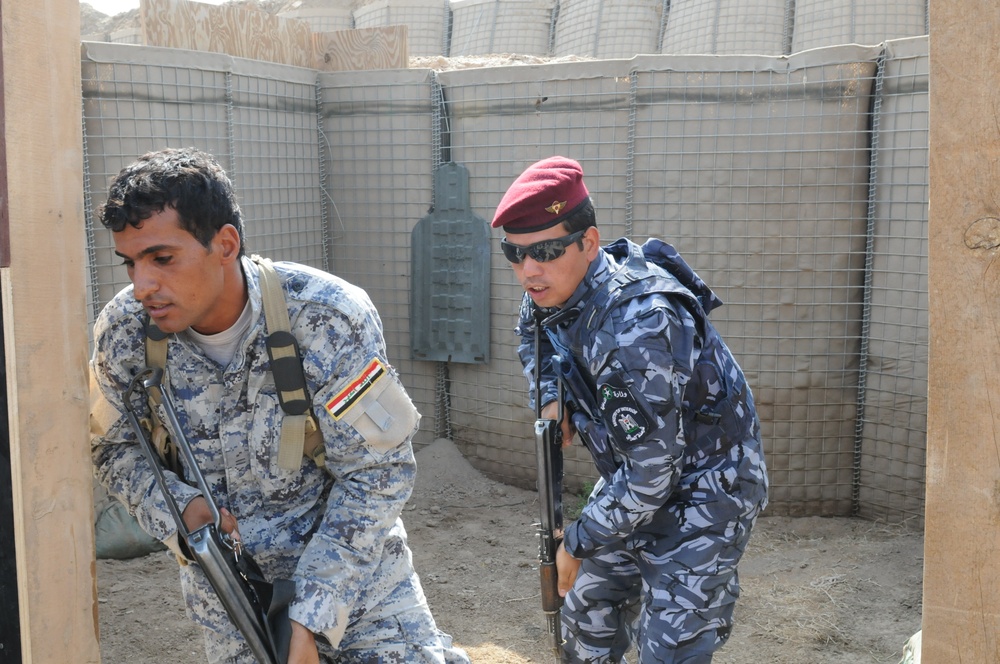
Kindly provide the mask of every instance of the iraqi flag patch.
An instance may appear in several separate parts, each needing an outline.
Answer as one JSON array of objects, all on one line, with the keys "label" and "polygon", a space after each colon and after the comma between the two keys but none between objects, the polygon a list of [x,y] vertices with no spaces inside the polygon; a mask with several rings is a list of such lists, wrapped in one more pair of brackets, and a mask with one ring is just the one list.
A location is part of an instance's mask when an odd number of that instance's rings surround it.
[{"label": "iraqi flag patch", "polygon": [[339,420],[349,411],[352,406],[362,399],[367,392],[374,386],[376,382],[386,374],[386,366],[377,358],[373,358],[364,368],[359,375],[351,379],[346,386],[342,389],[325,404],[325,408],[335,420]]}]

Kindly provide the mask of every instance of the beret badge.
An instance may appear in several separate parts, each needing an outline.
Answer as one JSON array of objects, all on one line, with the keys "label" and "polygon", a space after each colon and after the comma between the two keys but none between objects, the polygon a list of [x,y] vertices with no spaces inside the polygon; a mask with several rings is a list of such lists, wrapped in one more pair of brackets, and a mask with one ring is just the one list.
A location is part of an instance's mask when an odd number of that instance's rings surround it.
[{"label": "beret badge", "polygon": [[546,211],[557,215],[566,207],[567,201],[554,201],[551,205],[545,208]]}]

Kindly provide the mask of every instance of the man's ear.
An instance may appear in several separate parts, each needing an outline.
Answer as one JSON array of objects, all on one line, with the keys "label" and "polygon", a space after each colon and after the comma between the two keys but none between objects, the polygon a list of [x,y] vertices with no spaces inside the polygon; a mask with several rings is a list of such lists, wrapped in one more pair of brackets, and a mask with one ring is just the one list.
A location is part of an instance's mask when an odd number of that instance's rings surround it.
[{"label": "man's ear", "polygon": [[231,224],[226,224],[217,232],[216,236],[213,240],[220,252],[220,256],[224,262],[231,262],[238,259],[241,244],[238,230]]},{"label": "man's ear", "polygon": [[600,248],[600,234],[598,229],[595,225],[587,228],[583,238],[584,242],[584,248],[587,258],[592,261],[596,258]]}]

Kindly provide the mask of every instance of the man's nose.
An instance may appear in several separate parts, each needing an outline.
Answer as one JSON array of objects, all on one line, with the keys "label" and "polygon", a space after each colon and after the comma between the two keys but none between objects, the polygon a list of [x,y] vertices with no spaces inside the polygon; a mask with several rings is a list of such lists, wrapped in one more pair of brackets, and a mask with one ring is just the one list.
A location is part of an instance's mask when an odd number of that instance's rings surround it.
[{"label": "man's nose", "polygon": [[158,290],[158,283],[151,270],[139,265],[135,265],[132,270],[132,280],[135,300],[142,301]]}]

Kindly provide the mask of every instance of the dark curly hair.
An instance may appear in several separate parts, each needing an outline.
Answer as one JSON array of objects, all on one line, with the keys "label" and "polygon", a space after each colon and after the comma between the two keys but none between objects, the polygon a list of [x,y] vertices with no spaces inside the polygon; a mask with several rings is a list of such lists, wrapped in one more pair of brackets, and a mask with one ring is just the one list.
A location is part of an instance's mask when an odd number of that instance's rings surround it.
[{"label": "dark curly hair", "polygon": [[240,257],[245,253],[244,226],[241,213],[231,181],[213,156],[194,147],[176,149],[172,148],[147,153],[120,171],[111,183],[107,200],[100,210],[99,215],[102,225],[114,232],[121,232],[128,224],[139,229],[144,220],[170,207],[176,211],[182,227],[207,248],[219,230],[226,224],[231,224],[237,229],[240,239]]}]

